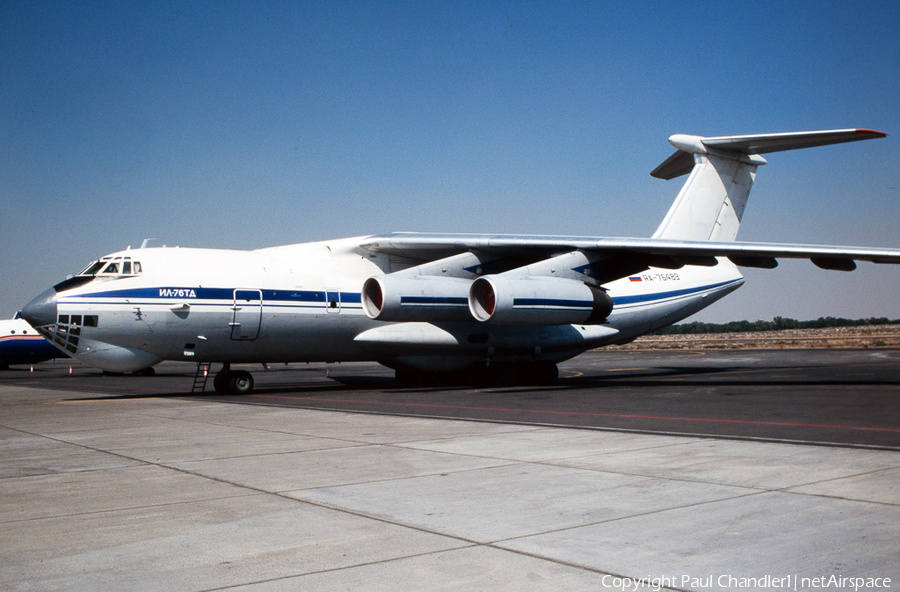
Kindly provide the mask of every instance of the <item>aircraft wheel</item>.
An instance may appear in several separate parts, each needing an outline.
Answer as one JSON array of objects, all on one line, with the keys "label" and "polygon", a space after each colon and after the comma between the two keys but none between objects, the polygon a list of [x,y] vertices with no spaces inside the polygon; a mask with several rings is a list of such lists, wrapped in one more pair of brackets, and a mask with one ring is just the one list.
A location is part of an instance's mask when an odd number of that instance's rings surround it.
[{"label": "aircraft wheel", "polygon": [[555,385],[558,380],[558,368],[556,364],[552,362],[536,362],[529,367],[529,377],[534,385],[545,386]]},{"label": "aircraft wheel", "polygon": [[254,381],[251,374],[245,371],[238,371],[231,373],[228,383],[228,390],[231,394],[240,395],[244,395],[249,394],[252,390],[254,385]]},{"label": "aircraft wheel", "polygon": [[521,378],[517,370],[522,370],[516,364],[504,362],[495,363],[488,367],[486,376],[488,386],[501,387],[514,385],[521,383]]},{"label": "aircraft wheel", "polygon": [[231,372],[223,369],[215,375],[213,384],[215,392],[222,394],[228,394],[229,382],[231,376]]}]

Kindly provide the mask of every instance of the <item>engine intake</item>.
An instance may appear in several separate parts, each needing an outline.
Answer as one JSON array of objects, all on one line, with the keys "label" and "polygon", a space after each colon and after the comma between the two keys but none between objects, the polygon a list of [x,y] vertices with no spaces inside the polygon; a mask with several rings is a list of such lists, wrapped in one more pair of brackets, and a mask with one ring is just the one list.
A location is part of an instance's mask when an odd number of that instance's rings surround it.
[{"label": "engine intake", "polygon": [[499,275],[481,277],[473,282],[469,291],[468,304],[472,315],[479,321],[507,325],[550,325],[573,324],[598,324],[603,322],[612,311],[613,303],[608,294],[601,289],[575,280],[535,276],[510,278]]},{"label": "engine intake", "polygon": [[423,276],[408,277],[388,275],[371,277],[364,283],[362,291],[362,307],[368,317],[375,320],[405,322],[456,321],[471,321],[472,317],[468,305],[468,297],[471,280],[451,277]]}]

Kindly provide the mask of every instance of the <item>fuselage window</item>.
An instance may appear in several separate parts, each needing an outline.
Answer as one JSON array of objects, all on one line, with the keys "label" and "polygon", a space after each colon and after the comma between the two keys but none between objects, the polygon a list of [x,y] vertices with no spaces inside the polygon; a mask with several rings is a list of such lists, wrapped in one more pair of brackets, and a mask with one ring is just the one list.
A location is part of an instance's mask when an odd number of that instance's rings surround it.
[{"label": "fuselage window", "polygon": [[[98,315],[59,315],[58,322],[61,331],[67,331],[76,332],[78,326],[93,327],[98,327]],[[64,326],[72,326],[70,328]]]}]

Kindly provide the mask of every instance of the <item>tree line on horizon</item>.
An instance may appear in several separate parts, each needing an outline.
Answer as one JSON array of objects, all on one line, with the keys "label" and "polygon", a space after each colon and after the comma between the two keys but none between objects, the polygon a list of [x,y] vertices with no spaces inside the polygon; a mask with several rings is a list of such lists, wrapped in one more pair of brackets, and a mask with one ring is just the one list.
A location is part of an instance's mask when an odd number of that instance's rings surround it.
[{"label": "tree line on horizon", "polygon": [[746,320],[729,322],[721,324],[698,322],[670,325],[651,334],[656,335],[700,334],[715,333],[754,332],[794,329],[848,327],[878,325],[895,325],[900,324],[900,319],[891,320],[885,317],[873,317],[866,319],[850,319],[830,317],[820,317],[814,320],[800,321],[790,318],[776,317],[769,321],[759,320],[751,322]]}]

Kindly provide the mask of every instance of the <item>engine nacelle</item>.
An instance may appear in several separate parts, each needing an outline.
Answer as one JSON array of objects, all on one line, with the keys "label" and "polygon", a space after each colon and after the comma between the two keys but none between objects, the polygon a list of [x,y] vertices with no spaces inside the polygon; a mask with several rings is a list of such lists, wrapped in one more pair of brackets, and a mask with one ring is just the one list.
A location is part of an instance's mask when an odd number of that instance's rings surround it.
[{"label": "engine nacelle", "polygon": [[405,277],[401,276],[385,275],[370,278],[365,282],[362,291],[362,307],[368,317],[375,320],[405,322],[460,321],[471,321],[472,317],[468,305],[468,295],[472,280],[452,277],[420,276]]},{"label": "engine nacelle", "polygon": [[539,276],[511,277],[492,275],[479,278],[473,282],[469,292],[468,303],[472,315],[479,321],[508,325],[598,324],[603,322],[612,311],[613,303],[608,294],[601,289],[575,280]]}]

